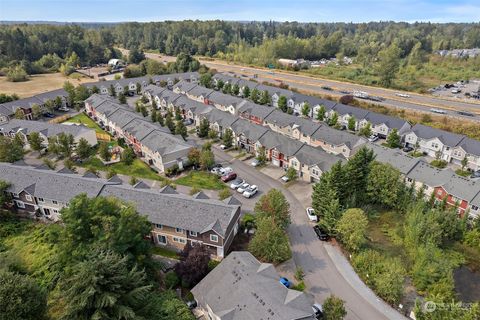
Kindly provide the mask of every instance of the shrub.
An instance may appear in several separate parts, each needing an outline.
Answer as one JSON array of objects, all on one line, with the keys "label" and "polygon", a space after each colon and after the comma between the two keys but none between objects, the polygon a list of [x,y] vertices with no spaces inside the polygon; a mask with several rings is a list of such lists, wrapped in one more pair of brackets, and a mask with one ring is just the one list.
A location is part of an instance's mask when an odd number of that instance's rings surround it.
[{"label": "shrub", "polygon": [[201,189],[197,187],[193,187],[189,192],[190,195],[194,195],[202,191]]},{"label": "shrub", "polygon": [[21,67],[19,66],[14,67],[9,69],[8,70],[6,74],[7,78],[8,81],[13,82],[20,82],[27,81],[28,79],[28,75],[25,70]]},{"label": "shrub", "polygon": [[176,287],[180,284],[180,279],[174,271],[170,271],[166,273],[165,278],[165,284],[166,288],[171,289],[175,288]]},{"label": "shrub", "polygon": [[218,193],[219,199],[222,200],[223,200],[231,196],[231,193],[229,189],[225,188],[221,190]]},{"label": "shrub", "polygon": [[208,267],[209,271],[213,270],[216,266],[220,264],[220,261],[216,260],[210,260],[208,263]]},{"label": "shrub", "polygon": [[179,166],[176,164],[174,164],[174,165],[166,169],[165,172],[166,176],[170,177],[171,176],[177,175],[179,172]]}]

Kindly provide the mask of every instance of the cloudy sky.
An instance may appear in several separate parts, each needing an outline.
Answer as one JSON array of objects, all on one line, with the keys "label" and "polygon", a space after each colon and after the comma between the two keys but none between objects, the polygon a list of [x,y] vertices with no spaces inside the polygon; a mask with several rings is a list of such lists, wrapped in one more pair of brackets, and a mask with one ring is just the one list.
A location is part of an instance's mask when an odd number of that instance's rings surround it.
[{"label": "cloudy sky", "polygon": [[212,19],[233,20],[290,21],[313,22],[362,22],[386,20],[414,22],[419,21],[444,22],[480,22],[480,0],[474,0],[328,0],[223,0],[71,0],[0,0],[0,20],[16,21],[20,20],[39,21],[98,22],[143,21],[153,21],[195,19],[206,20]]}]

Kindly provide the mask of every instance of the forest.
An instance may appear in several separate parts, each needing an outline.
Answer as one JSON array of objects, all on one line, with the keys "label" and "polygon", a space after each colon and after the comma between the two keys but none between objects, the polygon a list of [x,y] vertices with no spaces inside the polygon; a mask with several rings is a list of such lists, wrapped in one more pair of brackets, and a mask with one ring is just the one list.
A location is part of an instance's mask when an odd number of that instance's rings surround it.
[{"label": "forest", "polygon": [[423,88],[422,81],[430,85],[429,78],[451,80],[460,76],[469,77],[480,76],[479,58],[462,60],[449,58],[441,59],[433,54],[436,50],[480,47],[480,23],[449,23],[443,24],[386,22],[352,23],[245,22],[207,21],[197,21],[187,20],[144,23],[123,23],[92,27],[73,25],[0,25],[0,68],[6,73],[18,65],[28,74],[60,69],[63,64],[69,67],[73,64],[92,65],[120,55],[114,46],[131,49],[152,50],[169,55],[185,54],[207,56],[261,66],[275,63],[278,58],[292,58],[316,59],[348,56],[356,58],[353,66],[339,68],[319,68],[316,73],[368,84],[416,89]]}]

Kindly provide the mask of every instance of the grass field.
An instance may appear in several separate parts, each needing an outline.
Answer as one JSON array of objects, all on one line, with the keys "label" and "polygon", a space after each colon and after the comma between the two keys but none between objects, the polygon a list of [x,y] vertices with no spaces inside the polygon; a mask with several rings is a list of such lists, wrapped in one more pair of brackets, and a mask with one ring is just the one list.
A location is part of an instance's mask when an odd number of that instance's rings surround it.
[{"label": "grass field", "polygon": [[176,184],[181,185],[203,189],[220,190],[226,188],[226,185],[215,175],[208,172],[196,171],[191,171],[189,174],[174,181]]},{"label": "grass field", "polygon": [[60,73],[54,73],[50,74],[42,74],[30,76],[29,80],[24,82],[8,82],[5,76],[0,77],[0,93],[12,94],[15,93],[21,98],[29,97],[38,94],[61,88],[63,87],[64,82],[68,80],[73,84],[76,85],[87,82],[90,82],[94,80],[81,76],[79,78],[77,74],[73,74],[69,77],[65,77]]},{"label": "grass field", "polygon": [[93,129],[95,129],[96,132],[101,133],[106,133],[103,129],[85,114],[81,113],[69,119],[64,122],[65,123],[71,123],[82,124],[87,127]]},{"label": "grass field", "polygon": [[93,157],[89,160],[84,162],[81,166],[87,168],[92,168],[98,171],[106,171],[111,168],[118,174],[136,177],[137,178],[141,178],[162,181],[164,180],[164,178],[151,169],[148,165],[139,159],[135,159],[131,165],[126,165],[125,163],[121,162],[106,166],[102,162],[99,158]]},{"label": "grass field", "polygon": [[177,252],[161,247],[154,246],[156,247],[152,247],[151,252],[153,255],[157,255],[173,259],[180,259],[180,258]]}]

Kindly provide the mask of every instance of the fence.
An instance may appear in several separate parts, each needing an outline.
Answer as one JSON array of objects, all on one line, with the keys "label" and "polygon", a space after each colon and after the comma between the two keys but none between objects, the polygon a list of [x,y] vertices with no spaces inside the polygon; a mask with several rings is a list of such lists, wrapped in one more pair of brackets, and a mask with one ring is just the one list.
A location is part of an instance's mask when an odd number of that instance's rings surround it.
[{"label": "fence", "polygon": [[68,114],[64,115],[63,115],[55,118],[48,121],[50,123],[56,124],[61,123],[71,118],[74,115]]},{"label": "fence", "polygon": [[111,141],[111,137],[110,135],[106,133],[102,133],[96,132],[96,134],[97,140],[110,142]]}]

